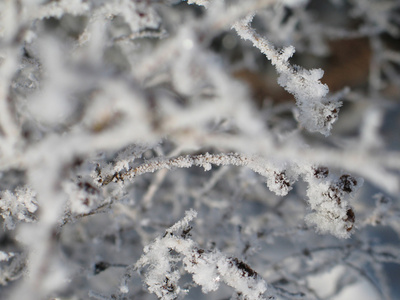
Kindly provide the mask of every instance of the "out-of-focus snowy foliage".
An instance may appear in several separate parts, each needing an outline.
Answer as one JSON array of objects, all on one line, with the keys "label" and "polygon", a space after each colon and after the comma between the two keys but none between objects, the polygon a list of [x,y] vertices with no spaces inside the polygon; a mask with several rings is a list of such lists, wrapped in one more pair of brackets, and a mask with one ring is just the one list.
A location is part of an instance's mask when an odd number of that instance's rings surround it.
[{"label": "out-of-focus snowy foliage", "polygon": [[397,279],[400,273],[400,38],[400,2],[395,0],[75,0],[1,0],[0,9],[0,299],[169,299],[331,299],[399,299]]}]

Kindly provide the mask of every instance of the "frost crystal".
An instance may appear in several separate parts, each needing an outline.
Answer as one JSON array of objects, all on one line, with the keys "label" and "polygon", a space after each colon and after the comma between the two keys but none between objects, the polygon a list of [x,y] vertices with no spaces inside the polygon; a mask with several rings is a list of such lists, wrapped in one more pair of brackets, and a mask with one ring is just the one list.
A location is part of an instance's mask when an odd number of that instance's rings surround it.
[{"label": "frost crystal", "polygon": [[8,229],[14,229],[17,222],[20,221],[29,222],[33,222],[37,219],[34,214],[38,208],[36,198],[36,193],[32,190],[28,188],[24,188],[15,190],[13,194],[11,191],[2,191],[0,198],[0,214],[4,220],[4,226]]},{"label": "frost crystal", "polygon": [[354,290],[357,299],[400,299],[392,280],[400,262],[399,242],[393,235],[400,237],[400,137],[398,133],[400,110],[399,0],[244,0],[0,0],[0,230],[0,299],[86,299],[109,300],[142,299],[195,300],[208,298],[237,300],[286,299],[335,299]]},{"label": "frost crystal", "polygon": [[310,175],[308,178],[310,184],[308,189],[307,194],[312,212],[305,217],[306,222],[311,225],[315,225],[320,233],[330,233],[339,238],[349,238],[354,229],[355,218],[355,214],[348,201],[351,197],[361,186],[363,182],[361,178],[357,179],[349,175],[342,175],[339,179],[325,173],[325,169],[314,169],[314,179]]},{"label": "frost crystal", "polygon": [[[161,299],[173,299],[186,292],[178,286],[181,275],[176,265],[177,261],[182,260],[185,270],[192,274],[193,281],[202,287],[202,291],[206,293],[217,290],[221,282],[223,282],[232,287],[246,299],[258,300],[265,299],[263,295],[267,289],[264,280],[253,270],[246,264],[236,258],[229,258],[216,249],[212,251],[206,251],[200,248],[193,240],[187,239],[185,235],[178,236],[179,231],[183,230],[183,233],[188,226],[188,222],[194,218],[197,214],[194,210],[187,212],[185,218],[178,222],[168,229],[162,238],[158,238],[144,249],[144,254],[136,264],[136,268],[147,268],[145,276],[145,281],[148,286],[149,291],[156,294]],[[171,255],[172,250],[176,252],[178,256]]]},{"label": "frost crystal", "polygon": [[295,51],[293,46],[287,47],[279,51],[268,41],[262,37],[251,28],[249,24],[252,21],[253,15],[249,15],[248,17],[236,23],[233,27],[243,39],[249,40],[263,53],[264,53],[274,66],[279,74],[278,83],[296,98],[296,102],[300,112],[299,119],[300,123],[307,129],[312,132],[319,132],[327,136],[329,135],[333,124],[336,120],[338,116],[339,107],[342,105],[340,101],[330,100],[327,97],[329,90],[328,86],[319,82],[323,75],[323,70],[317,69],[307,70],[295,65],[292,66],[288,61]]}]

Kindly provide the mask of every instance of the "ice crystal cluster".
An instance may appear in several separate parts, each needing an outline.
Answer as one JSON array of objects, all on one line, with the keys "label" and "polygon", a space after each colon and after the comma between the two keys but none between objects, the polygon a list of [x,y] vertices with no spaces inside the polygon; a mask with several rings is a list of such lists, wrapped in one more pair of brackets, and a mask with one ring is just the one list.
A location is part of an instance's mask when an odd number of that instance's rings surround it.
[{"label": "ice crystal cluster", "polygon": [[348,299],[381,300],[399,299],[400,227],[400,2],[394,0],[1,0],[0,10],[0,299],[20,300],[139,299],[213,299],[252,300],[271,299],[344,300]]}]

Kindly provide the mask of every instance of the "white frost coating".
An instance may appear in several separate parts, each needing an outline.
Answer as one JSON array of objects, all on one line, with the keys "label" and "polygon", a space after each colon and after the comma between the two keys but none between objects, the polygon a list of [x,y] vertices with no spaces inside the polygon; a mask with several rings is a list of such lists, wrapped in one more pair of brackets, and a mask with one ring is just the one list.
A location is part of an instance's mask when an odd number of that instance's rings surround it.
[{"label": "white frost coating", "polygon": [[13,193],[7,190],[1,193],[0,202],[0,215],[4,220],[4,225],[7,229],[11,230],[15,228],[16,221],[32,222],[35,221],[35,217],[33,214],[37,211],[38,205],[36,199],[36,193],[32,190],[28,188],[18,189]]},{"label": "white frost coating", "polygon": [[185,217],[181,220],[176,223],[171,227],[168,230],[167,228],[167,232],[173,232],[179,230],[179,229],[187,227],[192,220],[197,217],[197,211],[196,211],[192,209],[190,210],[185,212]]},{"label": "white frost coating", "polygon": [[361,178],[355,178],[348,175],[343,175],[339,178],[325,174],[327,175],[319,178],[308,176],[305,179],[309,184],[307,195],[309,199],[309,204],[312,212],[305,217],[305,221],[310,225],[315,225],[318,232],[323,233],[329,233],[339,238],[349,238],[353,232],[355,217],[354,212],[347,200],[351,198],[353,194],[357,192],[362,185],[363,181]]},{"label": "white frost coating", "polygon": [[304,5],[308,3],[308,0],[281,0],[281,1],[285,6],[294,8],[297,7]]},{"label": "white frost coating", "polygon": [[[254,157],[250,157],[237,153],[230,153],[212,154],[206,153],[201,155],[185,156],[181,156],[174,158],[159,160],[161,159],[155,159],[147,162],[134,168],[130,168],[125,171],[119,168],[117,169],[110,164],[106,165],[100,170],[91,174],[99,185],[105,185],[113,181],[118,181],[127,179],[131,180],[136,177],[145,173],[152,173],[162,169],[183,168],[189,168],[193,166],[198,166],[204,168],[205,172],[211,170],[212,165],[221,166],[227,165],[240,166],[247,166],[255,172],[267,178],[266,183],[271,191],[280,196],[286,195],[292,188],[292,184],[297,180],[298,174],[286,169],[286,165],[279,165]],[[118,170],[122,171],[117,174]]]},{"label": "white frost coating", "polygon": [[286,171],[273,171],[271,175],[267,177],[267,181],[266,182],[269,189],[277,195],[280,196],[284,196],[288,194],[288,193],[292,188],[292,186],[293,180],[289,179],[285,172]]},{"label": "white frost coating", "polygon": [[98,205],[101,200],[101,198],[96,188],[86,183],[79,182],[78,184],[71,182],[64,184],[63,188],[66,193],[69,197],[68,205],[72,213],[81,214],[88,213],[92,210]]},{"label": "white frost coating", "polygon": [[242,39],[249,40],[268,58],[275,67],[279,74],[278,83],[296,98],[296,103],[299,109],[299,122],[308,130],[312,132],[319,132],[328,137],[333,124],[336,120],[341,102],[326,98],[329,90],[327,85],[320,82],[320,80],[323,75],[323,70],[319,69],[306,70],[298,66],[293,66],[289,64],[288,60],[294,53],[294,46],[289,46],[279,51],[268,41],[255,32],[249,25],[252,20],[254,15],[250,15],[242,20],[235,23],[233,27]]},{"label": "white frost coating", "polygon": [[[226,284],[233,287],[244,296],[245,299],[263,299],[262,294],[267,290],[265,281],[257,278],[257,275],[251,276],[246,270],[239,267],[235,264],[235,260],[229,259],[220,259],[218,262],[218,270]],[[243,264],[242,262],[238,262],[239,264]]]},{"label": "white frost coating", "polygon": [[120,291],[121,293],[126,294],[129,292],[129,289],[127,285],[124,285],[120,286]]},{"label": "white frost coating", "polygon": [[107,3],[100,8],[98,12],[98,16],[102,16],[108,19],[111,19],[115,16],[121,16],[129,26],[132,33],[136,33],[145,28],[157,29],[161,21],[160,17],[159,17],[154,8],[148,5],[144,2],[125,0],[115,0]]},{"label": "white frost coating", "polygon": [[210,2],[209,0],[188,0],[188,2],[187,0],[188,4],[195,4],[201,6],[203,6],[207,8],[209,6]]},{"label": "white frost coating", "polygon": [[[191,239],[186,221],[176,231],[170,232],[144,254],[148,259],[140,274],[161,297],[182,299],[187,289],[200,285],[187,298],[219,298],[228,289],[239,291],[231,299],[259,298],[266,287],[248,266],[228,255],[248,257],[268,282],[280,284],[268,290],[268,296],[287,299],[321,298],[303,284],[308,276],[328,270],[334,264],[352,263],[351,271],[332,285],[339,287],[332,297],[352,283],[352,278],[370,275],[370,265],[374,283],[386,300],[382,262],[399,260],[398,248],[368,239],[371,227],[365,225],[388,226],[400,235],[398,195],[399,187],[400,153],[394,147],[397,135],[390,102],[399,74],[388,55],[397,53],[381,39],[396,16],[398,1],[354,0],[348,18],[344,9],[339,17],[340,28],[332,30],[330,18],[312,18],[321,11],[319,7],[296,6],[306,1],[284,0],[210,1],[188,0],[199,5],[211,4],[209,10],[176,0],[159,1],[155,0],[5,0],[0,2],[0,166],[1,223],[15,225],[17,232],[5,232],[7,239],[2,239],[0,258],[6,259],[5,253],[15,252],[15,256],[0,263],[0,286],[14,281],[18,289],[0,288],[0,299],[10,289],[10,299],[47,299],[60,296],[67,290],[70,297],[85,297],[89,289],[97,289],[88,296],[96,299],[157,298],[141,286],[139,277],[131,284],[117,285],[113,279],[123,266],[139,255],[143,246],[153,244],[155,231],[192,207],[198,208],[201,216]],[[359,35],[369,37],[370,45],[357,44],[356,55],[347,58],[342,67],[351,67],[362,57],[371,68],[370,81],[351,87],[348,124],[345,119],[332,140],[322,141],[319,136],[304,136],[296,127],[291,116],[292,104],[279,103],[279,94],[268,92],[262,84],[266,68],[256,63],[259,50],[251,47],[230,47],[221,47],[220,41],[230,36],[226,29],[252,11],[256,12],[260,27],[265,28],[272,45],[293,45],[304,54],[326,54],[334,39],[341,50]],[[306,71],[290,64],[294,46],[271,52],[275,66],[280,68],[281,84],[296,95],[301,126],[323,128],[326,121],[334,120],[336,102],[329,103],[326,87],[318,83],[323,73],[320,69]],[[278,195],[285,195],[298,177],[308,177],[301,169],[305,163],[327,165],[330,169],[358,174],[382,190],[393,194],[393,207],[382,199],[366,225],[363,218],[373,212],[368,200],[371,189],[366,189],[362,205],[352,212],[351,201],[354,185],[340,183],[339,176],[311,179],[291,192],[291,197],[280,199],[270,194],[263,181]],[[146,153],[138,163],[130,152],[118,154],[129,145],[140,145],[149,142],[159,146],[146,145]],[[31,186],[37,193],[39,206],[31,199],[16,195],[16,189]],[[352,240],[335,241],[330,232],[341,237],[360,234]],[[95,178],[110,179],[110,185],[89,180],[93,169]],[[306,204],[311,213],[306,219],[310,226],[302,227]],[[389,138],[390,146],[376,143],[380,136]],[[267,94],[273,97],[274,104],[260,103]],[[341,76],[343,83],[353,85],[352,76]],[[388,132],[380,132],[379,126],[382,116]],[[261,155],[266,162],[252,162],[253,155]],[[200,291],[210,292],[218,288],[225,289],[204,297]],[[343,0],[330,0],[340,11]],[[73,195],[69,199],[63,184],[69,185]],[[71,276],[82,270],[81,280],[72,280]],[[243,153],[230,155],[204,154],[205,150],[214,153]],[[299,198],[306,198],[307,183],[310,200],[304,204]],[[315,237],[314,228],[329,235]],[[76,207],[68,210],[68,201],[75,201]],[[358,124],[362,117],[366,122],[362,129]],[[100,275],[96,273],[108,265],[108,270]],[[242,167],[257,171],[264,179]],[[352,29],[354,19],[359,26]],[[189,168],[170,172],[173,168]],[[68,280],[66,289],[59,289]],[[219,167],[228,164],[238,167]],[[162,169],[158,174],[148,174]]]},{"label": "white frost coating", "polygon": [[[348,201],[359,188],[362,184],[363,180],[360,178],[357,179],[349,175],[344,174],[339,178],[333,175],[329,175],[329,168],[315,168],[306,163],[299,164],[278,162],[271,162],[267,160],[255,157],[249,157],[238,153],[218,154],[212,154],[206,153],[202,155],[182,156],[165,160],[153,160],[126,171],[114,175],[108,171],[100,171],[106,177],[98,177],[96,180],[106,185],[110,182],[128,179],[132,179],[139,175],[146,173],[151,173],[161,169],[182,168],[188,168],[194,166],[198,166],[203,167],[206,171],[210,169],[213,164],[219,166],[224,165],[245,166],[262,176],[266,177],[266,181],[268,188],[278,196],[285,196],[293,188],[293,184],[297,181],[299,176],[302,176],[309,185],[307,194],[312,212],[306,218],[306,222],[311,225],[316,225],[317,229],[320,233],[330,233],[340,238],[348,238],[353,232],[355,218],[354,213]],[[195,217],[195,213],[190,211],[182,222],[167,230],[170,233],[175,231],[179,228],[185,226]]]},{"label": "white frost coating", "polygon": [[11,258],[15,256],[15,254],[11,252],[7,252],[9,253],[2,251],[0,251],[0,262],[4,261],[8,261]]},{"label": "white frost coating", "polygon": [[220,284],[220,279],[216,265],[217,261],[216,257],[214,253],[199,253],[197,249],[197,251],[192,251],[192,256],[188,255],[183,259],[185,266],[185,270],[192,274],[193,281],[202,287],[202,292],[206,293],[217,290]]},{"label": "white frost coating", "polygon": [[38,7],[29,12],[32,18],[42,19],[51,17],[60,18],[66,13],[74,15],[82,15],[88,12],[90,8],[90,4],[85,1],[79,0],[62,0],[60,1],[52,1],[47,4]]},{"label": "white frost coating", "polygon": [[[144,254],[137,263],[135,267],[140,269],[146,267],[145,281],[148,286],[148,290],[162,299],[171,300],[187,292],[180,288],[178,284],[181,274],[175,268],[178,261],[182,260],[185,270],[192,274],[194,282],[201,286],[204,294],[219,289],[220,282],[224,282],[235,289],[237,293],[242,294],[246,299],[253,300],[258,300],[265,299],[262,295],[267,289],[265,281],[253,270],[247,265],[238,259],[228,257],[217,250],[211,251],[206,251],[202,249],[193,241],[182,234],[179,237],[179,231],[186,232],[190,222],[198,213],[191,209],[182,220],[178,222],[168,229],[162,238],[158,238],[152,243],[144,248]],[[172,249],[180,255],[171,255]],[[125,282],[119,286],[126,286]]]}]

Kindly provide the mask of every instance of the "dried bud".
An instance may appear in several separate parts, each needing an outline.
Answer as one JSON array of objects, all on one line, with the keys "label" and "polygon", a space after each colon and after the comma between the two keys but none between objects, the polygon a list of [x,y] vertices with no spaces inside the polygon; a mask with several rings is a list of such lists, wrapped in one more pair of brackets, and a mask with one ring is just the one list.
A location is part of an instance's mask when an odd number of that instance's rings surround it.
[{"label": "dried bud", "polygon": [[348,193],[352,192],[354,188],[357,184],[357,180],[353,177],[349,175],[345,174],[347,175],[342,175],[339,180],[338,186],[345,192]]},{"label": "dried bud", "polygon": [[346,229],[348,232],[352,230],[354,222],[355,222],[355,216],[354,212],[351,208],[349,209],[348,209],[346,213],[346,218],[345,216],[344,221],[346,221],[348,223]]},{"label": "dried bud", "polygon": [[329,174],[329,169],[326,167],[320,167],[316,168],[313,168],[314,172],[313,174],[315,178],[319,179],[326,178]]},{"label": "dried bud", "polygon": [[236,258],[229,258],[230,262],[230,264],[235,266],[240,270],[242,271],[242,276],[245,277],[252,277],[256,278],[258,274],[257,273],[256,271],[255,271],[248,265],[242,261]]}]

